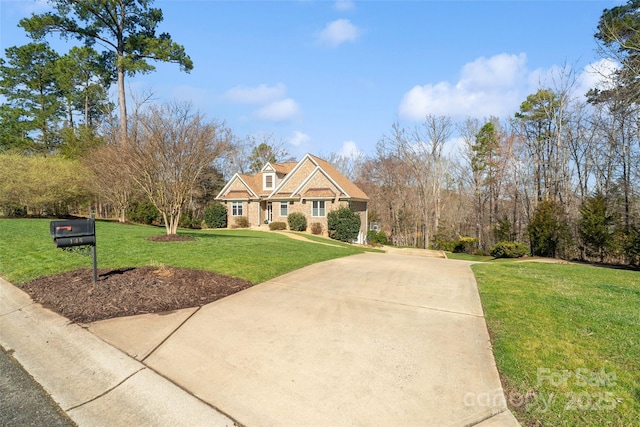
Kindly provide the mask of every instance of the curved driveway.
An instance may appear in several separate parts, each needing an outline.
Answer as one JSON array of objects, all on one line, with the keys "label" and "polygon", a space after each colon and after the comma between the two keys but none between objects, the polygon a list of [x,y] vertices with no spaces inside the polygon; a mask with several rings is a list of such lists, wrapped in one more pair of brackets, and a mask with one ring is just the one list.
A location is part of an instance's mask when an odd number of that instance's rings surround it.
[{"label": "curved driveway", "polygon": [[164,342],[143,358],[145,364],[243,425],[252,426],[329,426],[374,425],[415,426],[518,425],[505,406],[474,277],[467,262],[404,255],[368,253],[316,264],[282,276],[201,308]]}]

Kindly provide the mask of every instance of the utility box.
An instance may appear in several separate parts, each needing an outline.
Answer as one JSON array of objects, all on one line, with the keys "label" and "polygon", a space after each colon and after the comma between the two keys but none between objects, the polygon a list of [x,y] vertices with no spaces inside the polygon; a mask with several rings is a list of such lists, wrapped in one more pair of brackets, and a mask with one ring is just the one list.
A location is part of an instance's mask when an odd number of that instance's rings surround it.
[{"label": "utility box", "polygon": [[50,234],[54,239],[54,243],[57,248],[62,248],[78,246],[95,246],[96,242],[95,233],[95,219],[79,219],[81,220],[53,221],[50,222]]}]

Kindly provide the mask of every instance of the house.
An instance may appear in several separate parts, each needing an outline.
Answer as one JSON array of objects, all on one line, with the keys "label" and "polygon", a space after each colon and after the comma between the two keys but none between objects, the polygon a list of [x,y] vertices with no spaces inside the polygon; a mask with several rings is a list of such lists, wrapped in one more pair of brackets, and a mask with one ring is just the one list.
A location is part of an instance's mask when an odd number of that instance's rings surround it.
[{"label": "house", "polygon": [[310,154],[306,154],[299,162],[275,163],[267,163],[256,175],[234,174],[215,199],[226,205],[228,218],[227,225],[234,226],[237,217],[246,217],[251,227],[276,221],[286,223],[288,215],[294,212],[302,212],[307,219],[308,231],[313,223],[321,223],[323,234],[327,235],[327,214],[331,211],[343,206],[350,206],[361,218],[361,227],[358,242],[364,243],[367,230],[367,213],[368,197],[364,192],[327,162]]}]

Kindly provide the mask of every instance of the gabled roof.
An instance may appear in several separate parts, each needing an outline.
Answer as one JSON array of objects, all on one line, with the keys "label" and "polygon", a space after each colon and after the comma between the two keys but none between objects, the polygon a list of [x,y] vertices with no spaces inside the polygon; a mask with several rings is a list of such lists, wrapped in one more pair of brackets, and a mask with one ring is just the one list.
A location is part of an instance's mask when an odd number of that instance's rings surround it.
[{"label": "gabled roof", "polygon": [[322,168],[346,193],[350,198],[364,200],[369,200],[368,196],[357,186],[343,175],[328,162],[315,156],[308,154],[309,157],[314,160],[316,164]]},{"label": "gabled roof", "polygon": [[277,163],[272,165],[278,174],[287,174],[293,170],[297,164],[297,162],[287,162],[283,163]]},{"label": "gabled roof", "polygon": [[[228,191],[235,180],[240,180],[247,189],[248,198],[265,198],[274,199],[286,197],[304,198],[321,197],[335,197],[336,193],[328,188],[309,188],[303,194],[299,194],[314,175],[320,173],[340,191],[340,197],[365,201],[370,200],[364,192],[326,161],[310,154],[306,154],[299,162],[271,163],[265,164],[259,173],[254,175],[240,174],[235,174],[220,192],[216,198],[228,198],[238,197],[240,192],[236,190]],[[282,192],[281,190],[296,174],[307,159],[316,167],[313,171],[303,179],[301,183],[295,191]],[[270,172],[274,171],[284,177],[272,191],[267,192],[263,191],[263,174],[266,171]]]},{"label": "gabled roof", "polygon": [[[253,198],[259,198],[258,194],[254,190],[255,186],[254,181],[256,177],[248,175],[236,173],[227,183],[219,193],[216,197],[216,199],[223,198],[224,195],[227,194],[226,199],[234,198],[242,199]],[[235,181],[239,181],[244,185],[245,190],[234,190],[228,191]]]},{"label": "gabled roof", "polygon": [[288,174],[299,162],[293,162],[275,163],[267,162],[260,171],[261,173],[267,171],[274,171],[279,174]]}]

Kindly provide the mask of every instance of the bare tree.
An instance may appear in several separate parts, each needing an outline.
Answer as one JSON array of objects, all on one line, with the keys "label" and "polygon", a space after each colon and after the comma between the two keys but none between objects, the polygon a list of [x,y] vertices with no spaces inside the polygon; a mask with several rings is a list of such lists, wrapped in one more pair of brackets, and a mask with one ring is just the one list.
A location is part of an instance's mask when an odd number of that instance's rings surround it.
[{"label": "bare tree", "polygon": [[352,155],[346,155],[333,152],[327,155],[319,154],[319,156],[328,162],[347,178],[353,181],[357,181],[361,174],[363,166],[367,159],[364,153],[359,150]]},{"label": "bare tree", "polygon": [[137,117],[137,125],[126,141],[126,150],[128,154],[127,168],[132,178],[162,215],[168,235],[175,235],[184,205],[188,201],[200,174],[230,147],[231,133],[223,124],[213,121],[207,121],[201,113],[192,111],[189,104],[166,104],[158,106],[152,106]]},{"label": "bare tree", "polygon": [[247,139],[251,148],[251,153],[246,159],[249,166],[249,170],[254,173],[258,173],[267,162],[275,163],[287,162],[295,160],[289,153],[285,145],[284,141],[276,139],[272,133],[269,133],[256,136],[249,136]]},{"label": "bare tree", "polygon": [[134,183],[131,176],[127,172],[124,166],[127,161],[127,152],[118,144],[111,142],[100,146],[94,149],[89,155],[84,158],[84,162],[94,174],[91,185],[97,194],[113,205],[117,212],[119,222],[124,223],[126,219],[125,215],[133,190]]},{"label": "bare tree", "polygon": [[394,155],[408,167],[406,171],[411,178],[412,184],[416,190],[419,206],[420,230],[416,230],[422,235],[422,246],[428,249],[430,238],[438,229],[441,212],[441,190],[446,162],[443,156],[443,145],[452,135],[452,125],[450,117],[443,117],[427,116],[424,122],[410,132],[402,128],[398,124],[394,124],[391,135],[383,137],[382,144],[387,149],[387,156]]}]

